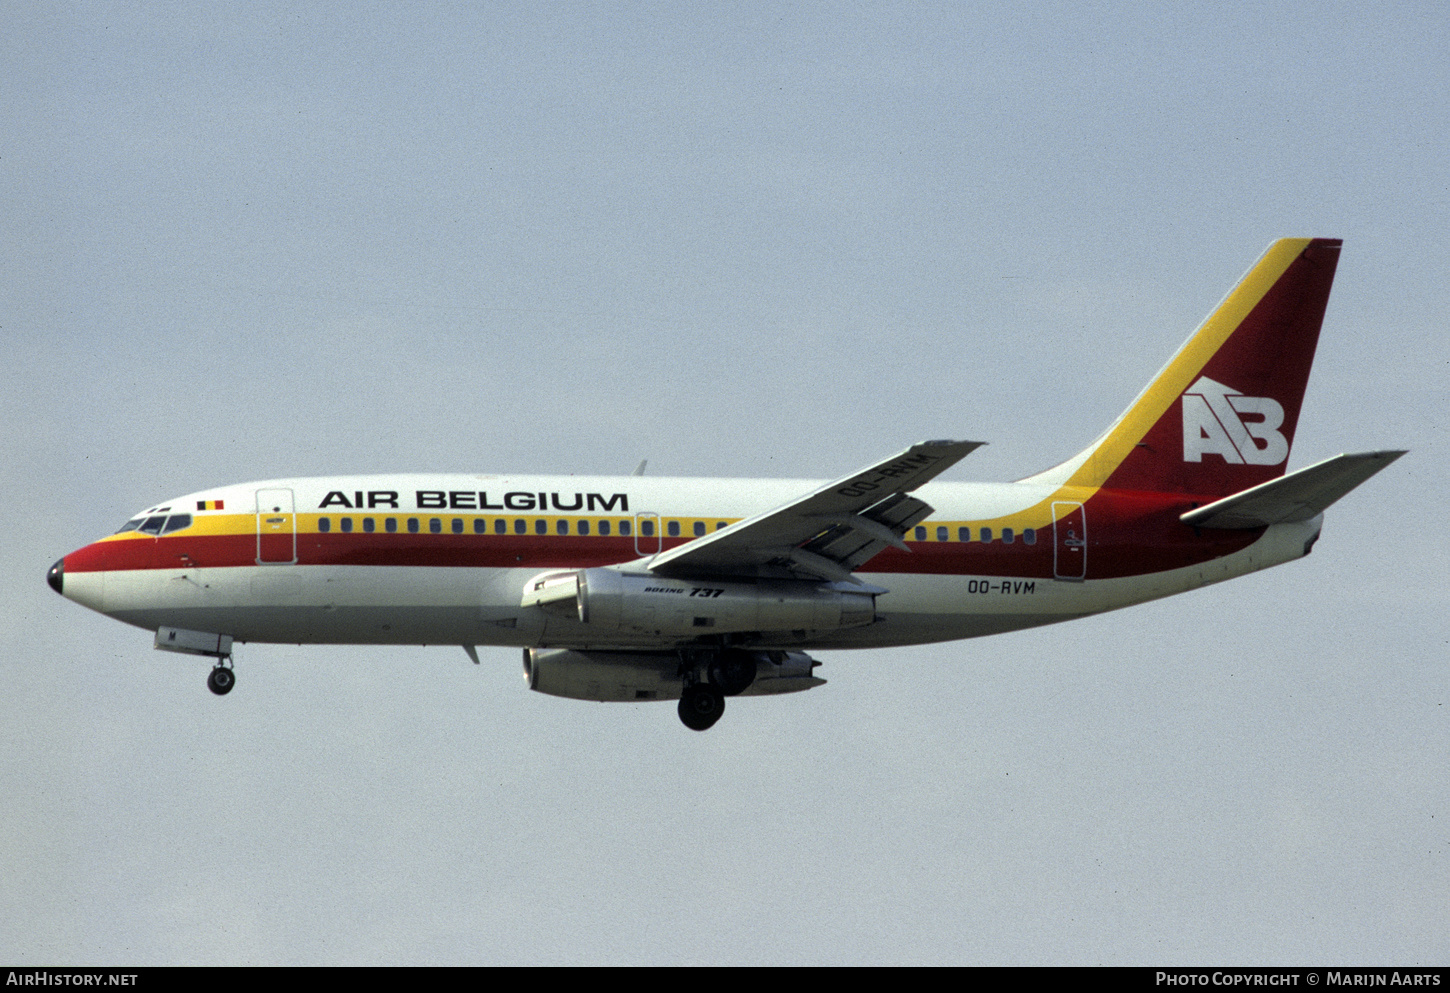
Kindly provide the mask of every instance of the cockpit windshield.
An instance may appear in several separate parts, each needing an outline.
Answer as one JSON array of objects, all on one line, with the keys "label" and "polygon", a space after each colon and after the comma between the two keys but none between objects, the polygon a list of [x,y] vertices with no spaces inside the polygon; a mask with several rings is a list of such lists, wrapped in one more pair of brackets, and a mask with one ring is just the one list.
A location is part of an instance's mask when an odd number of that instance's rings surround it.
[{"label": "cockpit windshield", "polygon": [[150,516],[142,515],[129,520],[115,533],[119,534],[136,530],[155,536],[166,534],[191,526],[193,517],[189,514],[167,514]]}]

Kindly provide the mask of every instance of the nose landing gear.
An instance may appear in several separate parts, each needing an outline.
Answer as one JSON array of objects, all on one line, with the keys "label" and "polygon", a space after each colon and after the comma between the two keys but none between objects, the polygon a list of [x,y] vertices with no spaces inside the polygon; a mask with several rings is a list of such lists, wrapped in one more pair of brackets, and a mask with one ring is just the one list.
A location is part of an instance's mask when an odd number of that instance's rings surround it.
[{"label": "nose landing gear", "polygon": [[213,693],[219,696],[223,696],[230,692],[235,684],[235,675],[229,658],[219,659],[216,665],[212,670],[207,679],[207,687]]},{"label": "nose landing gear", "polygon": [[154,644],[156,649],[191,655],[199,655],[215,659],[215,665],[207,680],[208,690],[217,695],[224,695],[231,691],[235,683],[235,676],[232,666],[233,637],[229,635],[162,626],[157,629]]}]

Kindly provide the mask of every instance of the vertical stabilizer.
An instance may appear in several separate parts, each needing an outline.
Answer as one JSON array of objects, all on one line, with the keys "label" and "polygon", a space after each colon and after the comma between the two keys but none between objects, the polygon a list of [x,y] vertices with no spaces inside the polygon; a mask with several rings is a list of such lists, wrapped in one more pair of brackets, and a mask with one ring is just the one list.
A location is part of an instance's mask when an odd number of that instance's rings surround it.
[{"label": "vertical stabilizer", "polygon": [[1342,243],[1339,239],[1298,239],[1277,240],[1116,422],[1096,443],[1068,462],[1033,478],[1033,482],[1226,496],[1284,475]]}]

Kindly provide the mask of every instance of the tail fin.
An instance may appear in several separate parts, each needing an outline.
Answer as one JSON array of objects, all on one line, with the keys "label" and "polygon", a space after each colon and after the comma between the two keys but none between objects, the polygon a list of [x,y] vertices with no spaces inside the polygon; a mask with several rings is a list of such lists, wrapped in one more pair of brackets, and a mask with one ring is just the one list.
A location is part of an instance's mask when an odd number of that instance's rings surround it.
[{"label": "tail fin", "polygon": [[1273,244],[1142,393],[1098,441],[1076,457],[1031,479],[1052,484],[1178,492],[1223,496],[1281,477],[1285,470],[1342,242],[1337,239],[1281,239]]}]

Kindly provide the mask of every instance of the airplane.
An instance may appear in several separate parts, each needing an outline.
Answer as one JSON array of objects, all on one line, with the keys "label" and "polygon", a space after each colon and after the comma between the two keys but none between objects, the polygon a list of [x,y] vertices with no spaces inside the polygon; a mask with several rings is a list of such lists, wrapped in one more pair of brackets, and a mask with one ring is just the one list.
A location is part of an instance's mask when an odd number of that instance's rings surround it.
[{"label": "airplane", "polygon": [[824,684],[810,651],[901,646],[977,637],[1075,619],[1183,592],[1304,557],[1315,546],[1326,508],[1405,453],[1399,450],[1343,454],[1285,474],[1341,245],[1341,240],[1297,238],[1276,240],[1120,417],[1088,448],[1055,467],[1009,484],[946,482],[935,479],[982,444],[974,441],[926,440],[836,480],[662,478],[624,477],[416,474],[277,479],[198,491],[147,507],[113,534],[62,557],[46,577],[58,594],[154,634],[154,647],[213,659],[207,686],[220,696],[233,689],[235,643],[456,645],[478,665],[477,645],[521,647],[527,686],[545,694],[591,701],[677,700],[681,722],[702,732],[721,718],[727,697],[798,692]]}]

